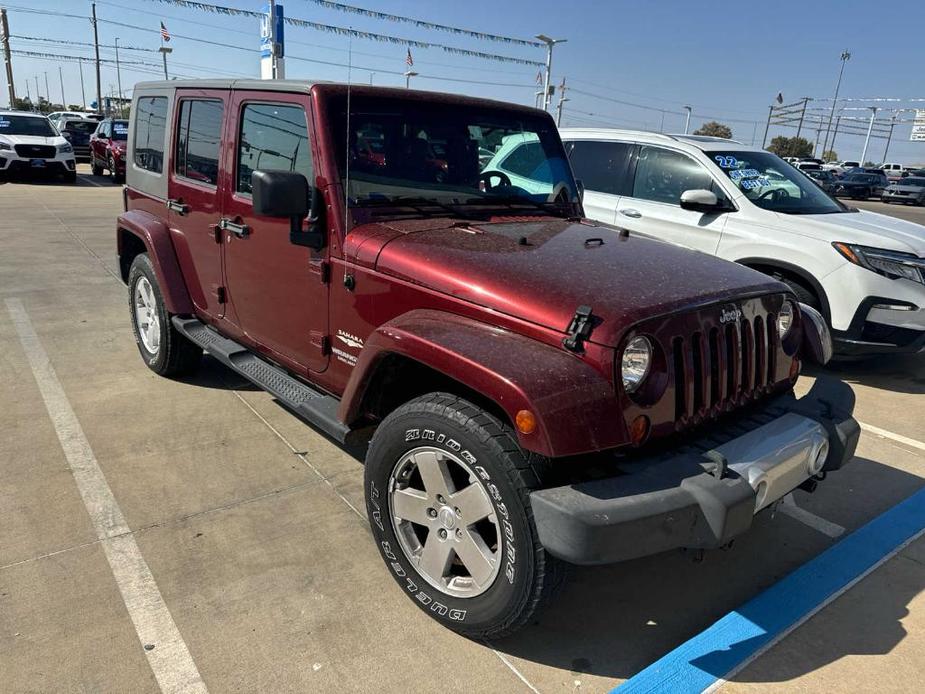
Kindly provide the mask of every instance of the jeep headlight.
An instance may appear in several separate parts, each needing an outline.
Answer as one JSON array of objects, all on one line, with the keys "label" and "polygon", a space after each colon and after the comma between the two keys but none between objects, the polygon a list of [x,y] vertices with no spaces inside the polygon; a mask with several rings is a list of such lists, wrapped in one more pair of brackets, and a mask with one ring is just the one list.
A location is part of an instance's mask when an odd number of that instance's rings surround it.
[{"label": "jeep headlight", "polygon": [[777,326],[780,339],[784,339],[789,333],[793,324],[794,314],[794,308],[792,302],[788,300],[785,300],[781,307],[777,317]]},{"label": "jeep headlight", "polygon": [[850,262],[854,264],[892,279],[902,278],[925,284],[925,259],[916,256],[911,254],[838,242],[833,242],[833,247]]},{"label": "jeep headlight", "polygon": [[621,376],[624,389],[627,393],[631,393],[638,389],[648,374],[650,368],[652,356],[652,346],[647,337],[639,336],[632,339],[625,347],[621,359]]},{"label": "jeep headlight", "polygon": [[69,143],[66,142],[57,146],[57,151],[60,153],[73,153],[73,146]]}]

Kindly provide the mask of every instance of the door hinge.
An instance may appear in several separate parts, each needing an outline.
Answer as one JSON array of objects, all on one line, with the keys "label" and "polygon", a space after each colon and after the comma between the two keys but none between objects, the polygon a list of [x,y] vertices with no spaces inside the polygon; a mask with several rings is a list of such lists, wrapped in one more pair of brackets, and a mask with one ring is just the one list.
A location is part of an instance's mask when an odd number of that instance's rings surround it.
[{"label": "door hinge", "polygon": [[331,337],[326,335],[321,338],[320,350],[321,348],[321,354],[325,356],[329,355],[331,352]]},{"label": "door hinge", "polygon": [[217,288],[217,299],[219,304],[226,304],[226,292],[225,287],[221,286]]},{"label": "door hinge", "polygon": [[327,261],[322,261],[320,264],[320,281],[325,284],[330,283],[330,274],[331,276],[330,263]]}]

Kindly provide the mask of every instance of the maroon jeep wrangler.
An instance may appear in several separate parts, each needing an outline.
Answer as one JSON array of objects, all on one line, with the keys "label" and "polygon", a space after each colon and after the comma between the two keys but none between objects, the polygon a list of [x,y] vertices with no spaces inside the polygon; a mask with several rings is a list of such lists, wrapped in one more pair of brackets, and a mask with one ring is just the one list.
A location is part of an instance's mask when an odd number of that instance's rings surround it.
[{"label": "maroon jeep wrangler", "polygon": [[275,396],[279,402],[338,442],[366,442],[365,489],[370,526],[388,570],[419,607],[443,624],[472,637],[496,638],[522,627],[560,582],[565,563],[604,564],[679,548],[700,550],[725,546],[749,528],[755,515],[797,488],[808,489],[852,457],[859,435],[852,390],[840,382],[819,380],[802,400],[792,393],[804,359],[827,360],[831,347],[821,316],[798,303],[785,285],[745,267],[588,221],[554,122],[545,112],[511,104],[407,90],[298,82],[221,80],[142,83],[135,88],[129,136],[124,212],[117,221],[118,252],[139,350],[150,368],[165,377],[193,371],[205,352]]}]

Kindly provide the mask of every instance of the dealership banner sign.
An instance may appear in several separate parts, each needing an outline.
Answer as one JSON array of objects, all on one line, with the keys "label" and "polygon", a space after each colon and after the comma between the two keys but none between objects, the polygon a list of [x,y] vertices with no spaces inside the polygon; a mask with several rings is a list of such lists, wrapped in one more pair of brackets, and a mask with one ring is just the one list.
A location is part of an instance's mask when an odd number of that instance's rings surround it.
[{"label": "dealership banner sign", "polygon": [[925,142],[925,109],[917,109],[911,133],[910,140],[915,141]]}]

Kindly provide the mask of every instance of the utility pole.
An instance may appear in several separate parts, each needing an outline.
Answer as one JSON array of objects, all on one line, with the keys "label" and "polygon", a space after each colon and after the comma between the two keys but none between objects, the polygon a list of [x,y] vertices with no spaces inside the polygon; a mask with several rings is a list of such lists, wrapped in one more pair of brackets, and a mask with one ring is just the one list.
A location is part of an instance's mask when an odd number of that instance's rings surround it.
[{"label": "utility pole", "polygon": [[49,104],[49,106],[51,105],[50,98],[50,92],[48,80],[47,71],[44,71],[44,77],[46,89],[46,98]]},{"label": "utility pole", "polygon": [[836,106],[841,82],[846,62],[850,59],[851,55],[847,49],[842,52],[840,58],[841,64],[835,90],[827,125],[825,138],[823,146],[823,152],[825,152],[827,148],[829,135]]},{"label": "utility pole", "polygon": [[63,110],[68,110],[68,106],[66,101],[63,80],[63,75],[62,68],[59,64],[59,77]]},{"label": "utility pole", "polygon": [[762,142],[762,149],[764,149],[766,144],[769,130],[770,121],[773,114],[774,107],[773,105],[769,107],[769,112]]},{"label": "utility pole", "polygon": [[568,39],[554,39],[540,33],[534,37],[547,45],[547,54],[543,87],[543,109],[548,111],[551,99],[550,88],[552,61],[552,55],[553,49],[556,44],[566,42]]},{"label": "utility pole", "polygon": [[[836,116],[836,122],[835,127],[832,135],[832,139],[827,151],[835,152],[835,143],[838,132],[839,131],[841,116]],[[825,152],[822,153],[824,156]]]},{"label": "utility pole", "polygon": [[0,40],[3,44],[4,60],[8,85],[8,94],[11,110],[15,109],[15,95],[9,38],[9,28],[6,8],[0,8],[0,31],[2,31],[2,36],[0,36]]},{"label": "utility pole", "polygon": [[810,101],[810,97],[804,97],[802,101],[803,101],[803,105],[800,118],[796,135],[797,139],[800,136],[804,120],[808,102]]},{"label": "utility pole", "polygon": [[82,68],[83,59],[79,59],[78,62],[80,78],[82,106],[84,111],[87,110],[86,106],[86,102],[84,82],[84,78]]},{"label": "utility pole", "polygon": [[870,138],[876,114],[878,110],[878,107],[873,106],[869,107],[871,111],[871,115],[868,128],[860,161],[861,167],[865,166],[866,157]]},{"label": "utility pole", "polygon": [[571,100],[565,97],[566,89],[566,81],[564,76],[560,85],[560,94],[557,109],[556,123],[557,127],[560,127],[562,118],[563,106],[565,102]]},{"label": "utility pole", "polygon": [[406,79],[406,89],[410,89],[410,81],[411,77],[414,77],[420,74],[410,69],[403,73]]},{"label": "utility pole", "polygon": [[119,106],[119,113],[121,118],[124,115],[122,97],[121,75],[118,46],[119,38],[115,37],[115,55],[117,74],[117,81],[118,89],[117,102]]},{"label": "utility pole", "polygon": [[686,104],[683,108],[687,111],[686,117],[684,134],[689,134],[689,129],[692,110],[692,107]]},{"label": "utility pole", "polygon": [[883,164],[887,163],[888,153],[895,125],[897,114],[894,112],[892,116],[891,115],[890,127],[883,157]]},{"label": "utility pole", "polygon": [[664,129],[665,111],[661,109],[660,116],[660,124],[659,131],[660,133],[664,133]]},{"label": "utility pole", "polygon": [[34,79],[36,87],[37,101],[38,110],[41,111],[41,99],[42,99],[39,87],[38,76],[35,74]]},{"label": "utility pole", "polygon": [[96,11],[96,2],[91,4],[92,14],[92,21],[95,55],[96,90],[97,104],[97,110],[101,113],[103,110],[100,63],[98,34]]}]

